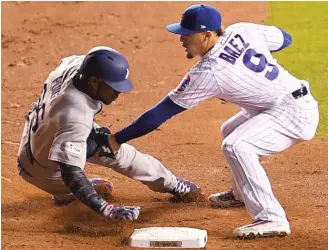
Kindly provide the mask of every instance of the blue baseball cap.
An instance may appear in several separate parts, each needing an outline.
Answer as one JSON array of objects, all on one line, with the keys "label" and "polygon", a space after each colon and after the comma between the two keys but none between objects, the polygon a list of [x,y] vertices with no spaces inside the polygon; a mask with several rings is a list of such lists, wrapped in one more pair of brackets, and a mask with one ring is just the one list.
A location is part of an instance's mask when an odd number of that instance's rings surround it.
[{"label": "blue baseball cap", "polygon": [[80,68],[80,73],[87,77],[95,76],[96,77],[100,77],[111,87],[118,92],[125,93],[130,91],[134,88],[132,82],[128,79],[129,73],[129,66],[128,62],[124,56],[117,51],[109,47],[103,46],[99,46],[90,50],[84,59]]},{"label": "blue baseball cap", "polygon": [[175,34],[185,35],[208,31],[215,31],[221,29],[222,22],[221,15],[218,10],[211,6],[204,4],[197,4],[193,5],[186,9],[182,16],[181,22],[167,25],[167,30]]}]

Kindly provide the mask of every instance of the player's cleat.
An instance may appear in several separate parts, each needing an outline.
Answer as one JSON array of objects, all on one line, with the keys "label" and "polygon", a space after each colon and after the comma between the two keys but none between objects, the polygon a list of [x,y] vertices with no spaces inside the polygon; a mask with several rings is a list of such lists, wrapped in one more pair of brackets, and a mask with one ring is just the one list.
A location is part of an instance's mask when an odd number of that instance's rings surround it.
[{"label": "player's cleat", "polygon": [[[108,201],[113,200],[112,194],[113,190],[114,187],[112,182],[106,179],[101,178],[97,177],[93,177],[95,178],[89,178],[89,180],[98,194],[105,200]],[[72,202],[78,199],[71,193],[70,194],[62,195],[51,195],[52,199],[54,200],[56,205],[61,206],[68,205]]]},{"label": "player's cleat", "polygon": [[243,226],[238,228],[233,231],[233,236],[234,238],[243,239],[252,239],[270,237],[284,237],[290,234],[291,233],[290,228],[288,223],[284,222],[269,221],[265,221],[259,220],[260,221],[256,221],[251,224]]},{"label": "player's cleat", "polygon": [[199,189],[199,187],[195,184],[187,180],[183,179],[179,177],[177,177],[177,182],[174,189],[169,193],[174,194],[172,195],[177,196],[186,195],[184,194],[188,193],[193,190]]},{"label": "player's cleat", "polygon": [[213,194],[208,197],[208,199],[211,203],[211,205],[212,207],[221,208],[240,207],[244,207],[245,206],[244,202],[237,200],[234,195],[232,189],[229,190],[224,192],[222,192]]},{"label": "player's cleat", "polygon": [[200,187],[193,183],[187,180],[177,177],[177,182],[175,187],[173,190],[169,192],[174,196],[170,198],[171,203],[172,202],[191,202],[196,201],[203,198],[203,196],[201,193]]},{"label": "player's cleat", "polygon": [[112,182],[106,179],[96,177],[94,178],[89,178],[89,180],[92,184],[96,191],[104,200],[108,201],[113,200],[113,198],[112,194],[114,186]]}]

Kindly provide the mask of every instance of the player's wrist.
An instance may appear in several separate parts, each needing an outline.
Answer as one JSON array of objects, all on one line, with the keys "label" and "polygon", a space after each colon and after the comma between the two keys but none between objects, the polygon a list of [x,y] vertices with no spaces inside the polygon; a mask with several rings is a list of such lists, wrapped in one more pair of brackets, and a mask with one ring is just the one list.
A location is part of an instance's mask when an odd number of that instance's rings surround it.
[{"label": "player's wrist", "polygon": [[118,152],[120,148],[121,145],[118,142],[115,136],[116,135],[111,134],[109,135],[108,136],[108,143],[114,153],[114,154]]},{"label": "player's wrist", "polygon": [[104,201],[103,205],[100,209],[100,214],[101,214],[107,218],[110,217],[110,214],[112,210],[114,207],[113,205],[105,201]]}]

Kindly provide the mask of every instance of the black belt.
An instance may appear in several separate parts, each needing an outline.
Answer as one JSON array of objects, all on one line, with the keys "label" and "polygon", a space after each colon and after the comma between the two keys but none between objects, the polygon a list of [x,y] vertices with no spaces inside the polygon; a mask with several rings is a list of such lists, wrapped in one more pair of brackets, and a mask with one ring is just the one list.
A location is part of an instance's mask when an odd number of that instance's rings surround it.
[{"label": "black belt", "polygon": [[308,94],[308,91],[306,87],[304,85],[303,87],[293,92],[292,93],[292,97],[293,95],[294,99],[297,99],[304,96]]}]

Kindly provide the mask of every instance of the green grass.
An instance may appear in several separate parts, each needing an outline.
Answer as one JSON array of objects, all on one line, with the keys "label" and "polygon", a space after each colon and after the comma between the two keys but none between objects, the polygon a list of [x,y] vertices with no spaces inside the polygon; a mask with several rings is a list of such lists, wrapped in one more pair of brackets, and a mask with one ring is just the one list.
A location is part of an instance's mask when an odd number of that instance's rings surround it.
[{"label": "green grass", "polygon": [[306,80],[310,82],[312,93],[319,103],[320,107],[320,119],[318,136],[328,136],[328,14],[328,2],[269,2],[269,10],[267,23],[271,25],[279,26],[291,34],[293,41],[291,46],[282,51],[275,54],[280,64],[286,68],[291,73],[298,78]]}]

